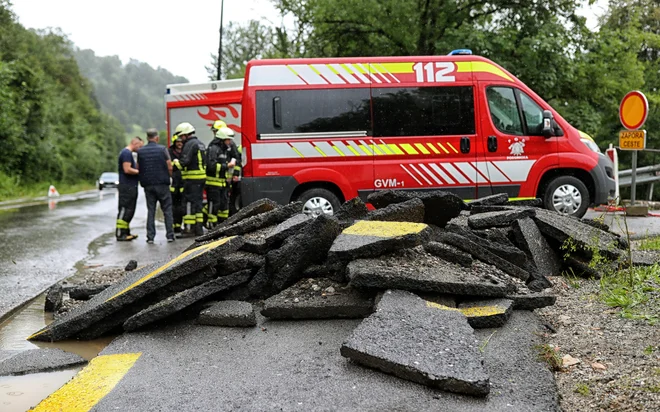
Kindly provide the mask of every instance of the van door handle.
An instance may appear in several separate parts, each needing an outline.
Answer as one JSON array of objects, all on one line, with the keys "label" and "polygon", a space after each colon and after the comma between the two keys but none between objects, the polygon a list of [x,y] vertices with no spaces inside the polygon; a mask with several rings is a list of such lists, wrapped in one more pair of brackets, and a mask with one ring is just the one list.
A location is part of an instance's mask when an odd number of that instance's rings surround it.
[{"label": "van door handle", "polygon": [[487,145],[488,151],[491,152],[496,152],[498,147],[497,140],[496,136],[488,136]]},{"label": "van door handle", "polygon": [[460,141],[460,149],[462,153],[466,154],[470,152],[470,138],[468,137],[462,137]]}]

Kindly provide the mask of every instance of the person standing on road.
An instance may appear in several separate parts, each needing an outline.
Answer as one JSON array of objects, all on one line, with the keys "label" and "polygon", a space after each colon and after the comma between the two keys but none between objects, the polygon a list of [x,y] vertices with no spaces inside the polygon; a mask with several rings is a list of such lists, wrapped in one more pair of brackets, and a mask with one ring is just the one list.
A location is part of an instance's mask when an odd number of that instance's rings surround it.
[{"label": "person standing on road", "polygon": [[227,157],[229,160],[228,167],[226,175],[228,188],[229,197],[228,201],[229,209],[227,214],[228,216],[230,212],[234,214],[237,210],[236,205],[236,200],[240,193],[240,185],[242,148],[240,144],[238,146],[234,140],[236,136],[231,128],[231,135],[229,139],[225,139],[225,148],[227,151]]},{"label": "person standing on road", "polygon": [[138,167],[132,154],[142,146],[142,140],[138,137],[133,137],[128,145],[119,153],[118,164],[119,182],[118,191],[118,212],[116,224],[116,237],[117,241],[131,241],[137,238],[137,235],[131,235],[129,226],[135,212],[136,205],[138,194]]},{"label": "person standing on road", "polygon": [[184,139],[183,151],[180,159],[176,159],[173,164],[181,170],[184,183],[184,198],[186,202],[186,208],[183,220],[185,224],[192,228],[195,236],[199,236],[203,235],[203,223],[204,217],[202,212],[203,204],[203,194],[206,176],[205,166],[206,164],[205,158],[206,152],[204,144],[197,139],[194,128],[189,122],[184,122],[176,126],[175,130],[180,139]]},{"label": "person standing on road", "polygon": [[172,163],[167,149],[163,146],[158,144],[159,136],[157,129],[152,128],[147,130],[147,136],[148,144],[138,150],[139,180],[144,189],[148,211],[147,220],[147,243],[153,244],[156,232],[155,223],[156,202],[159,203],[164,215],[167,242],[171,242],[175,241],[173,228],[172,199],[169,188],[170,184],[170,177],[172,173]]},{"label": "person standing on road", "polygon": [[234,133],[221,121],[216,121],[212,129],[215,130],[215,136],[209,145],[207,153],[206,182],[206,188],[208,204],[208,216],[207,221],[209,229],[222,222],[228,217],[228,195],[226,175],[229,160],[226,153],[224,140],[228,138],[227,133]]},{"label": "person standing on road", "polygon": [[[185,205],[183,194],[183,181],[180,169],[174,167],[172,173],[172,180],[170,188],[171,198],[172,196],[173,228],[175,235],[181,234],[182,229],[182,220],[184,215]],[[169,148],[169,154],[172,161],[180,159],[182,154],[183,140],[178,138],[178,134],[174,133],[171,146]]]}]

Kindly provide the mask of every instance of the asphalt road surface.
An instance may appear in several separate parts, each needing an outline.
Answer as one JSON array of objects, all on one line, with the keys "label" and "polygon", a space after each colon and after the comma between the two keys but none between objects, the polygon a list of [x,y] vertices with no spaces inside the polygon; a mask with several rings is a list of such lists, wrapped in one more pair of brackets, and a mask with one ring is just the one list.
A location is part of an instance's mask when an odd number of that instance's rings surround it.
[{"label": "asphalt road surface", "polygon": [[40,204],[12,209],[12,205],[0,208],[0,256],[0,318],[18,306],[37,295],[55,282],[75,274],[87,265],[123,266],[131,259],[136,259],[141,264],[172,256],[183,250],[190,242],[177,242],[166,244],[163,223],[157,222],[156,245],[146,245],[146,207],[144,193],[140,190],[136,214],[131,224],[132,232],[138,234],[139,238],[132,242],[115,242],[114,232],[117,210],[117,191],[111,190],[86,192],[80,200]]}]

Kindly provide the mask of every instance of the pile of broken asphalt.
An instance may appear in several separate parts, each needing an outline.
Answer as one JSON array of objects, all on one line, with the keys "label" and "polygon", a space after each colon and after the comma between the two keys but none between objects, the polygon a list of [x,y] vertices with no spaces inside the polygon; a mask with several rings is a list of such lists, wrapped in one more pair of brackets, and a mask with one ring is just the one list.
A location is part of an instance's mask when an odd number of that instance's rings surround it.
[{"label": "pile of broken asphalt", "polygon": [[270,200],[260,200],[244,208],[213,231],[198,238],[184,253],[172,260],[133,270],[118,282],[97,292],[91,299],[29,337],[34,340],[90,339],[112,333],[158,327],[180,319],[195,318],[199,324],[248,327],[256,324],[253,302],[263,300],[262,315],[272,319],[365,318],[339,348],[341,355],[361,364],[411,381],[452,392],[482,397],[490,392],[490,383],[473,329],[504,326],[514,309],[530,310],[554,304],[555,297],[547,290],[551,285],[547,278],[569,268],[575,273],[593,274],[588,264],[596,244],[600,253],[613,261],[625,259],[625,241],[595,222],[570,218],[539,208],[541,201],[509,202],[507,195],[495,195],[467,204],[454,195],[443,191],[409,192],[381,191],[370,195],[368,200],[376,209],[370,212],[359,198],[346,202],[333,217],[323,215],[314,219],[302,214],[299,202],[280,207]]}]

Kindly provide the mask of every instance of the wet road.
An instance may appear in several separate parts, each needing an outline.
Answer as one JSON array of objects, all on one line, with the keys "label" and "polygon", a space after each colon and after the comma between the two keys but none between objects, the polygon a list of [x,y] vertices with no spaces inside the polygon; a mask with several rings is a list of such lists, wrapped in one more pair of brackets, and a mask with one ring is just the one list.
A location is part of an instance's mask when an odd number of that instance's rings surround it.
[{"label": "wet road", "polygon": [[27,300],[34,297],[54,283],[84,269],[85,265],[123,266],[131,259],[136,259],[141,264],[165,258],[178,253],[187,246],[185,242],[165,243],[163,223],[157,222],[156,245],[146,245],[146,207],[144,193],[140,190],[136,214],[131,224],[132,232],[141,236],[133,242],[116,242],[113,237],[117,210],[117,193],[114,189],[99,192],[92,191],[79,200],[54,204],[43,204],[15,209],[0,210],[0,287],[0,318]]}]

